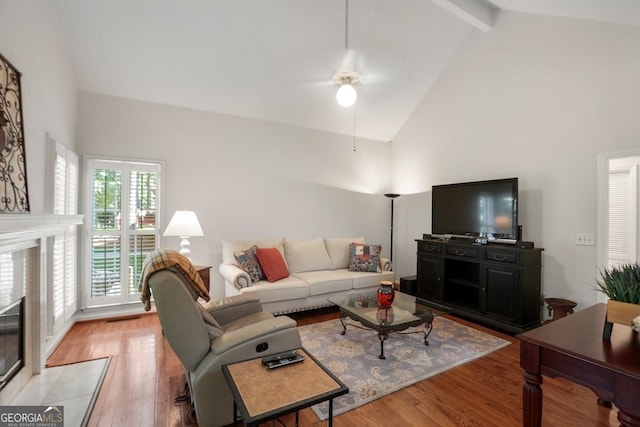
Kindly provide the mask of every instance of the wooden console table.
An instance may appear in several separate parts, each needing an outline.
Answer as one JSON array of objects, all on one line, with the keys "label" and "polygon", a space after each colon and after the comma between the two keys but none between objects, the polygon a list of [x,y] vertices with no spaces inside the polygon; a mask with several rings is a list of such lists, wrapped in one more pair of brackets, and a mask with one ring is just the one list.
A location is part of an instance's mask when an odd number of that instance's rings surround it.
[{"label": "wooden console table", "polygon": [[602,334],[606,312],[606,304],[598,304],[568,316],[517,336],[521,340],[520,365],[525,370],[523,392],[523,426],[528,427],[540,427],[542,419],[542,389],[543,375],[551,377],[560,376],[592,389],[598,397],[598,403],[610,407],[612,402],[619,409],[618,418],[622,426],[640,426],[640,337],[628,327],[615,325],[610,340],[603,340]]}]

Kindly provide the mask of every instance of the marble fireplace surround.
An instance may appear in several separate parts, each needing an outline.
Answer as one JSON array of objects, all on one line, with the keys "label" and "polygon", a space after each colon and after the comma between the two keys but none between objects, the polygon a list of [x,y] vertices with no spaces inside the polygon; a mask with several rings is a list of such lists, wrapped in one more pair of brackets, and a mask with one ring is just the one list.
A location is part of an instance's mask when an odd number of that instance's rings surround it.
[{"label": "marble fireplace surround", "polygon": [[48,303],[47,299],[51,285],[47,267],[51,254],[49,241],[55,236],[63,233],[70,228],[82,224],[83,215],[66,215],[2,214],[0,218],[0,253],[9,253],[23,251],[26,256],[25,311],[24,324],[24,366],[0,392],[0,405],[8,405],[32,376],[41,372],[45,365],[47,356],[47,321],[46,316]]}]

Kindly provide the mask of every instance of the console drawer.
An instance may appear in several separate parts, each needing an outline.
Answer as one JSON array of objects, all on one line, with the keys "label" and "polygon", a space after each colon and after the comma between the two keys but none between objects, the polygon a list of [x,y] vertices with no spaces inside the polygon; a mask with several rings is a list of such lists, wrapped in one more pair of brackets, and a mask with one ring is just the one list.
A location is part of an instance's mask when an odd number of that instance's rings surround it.
[{"label": "console drawer", "polygon": [[471,259],[479,259],[479,250],[477,247],[469,245],[470,246],[458,246],[448,245],[446,248],[446,255],[454,256]]},{"label": "console drawer", "polygon": [[517,263],[517,252],[513,251],[506,251],[487,249],[485,252],[485,260],[487,261],[504,263],[515,264]]},{"label": "console drawer", "polygon": [[437,254],[441,254],[441,246],[437,244],[435,244],[431,242],[420,241],[418,244],[418,252],[422,253]]}]

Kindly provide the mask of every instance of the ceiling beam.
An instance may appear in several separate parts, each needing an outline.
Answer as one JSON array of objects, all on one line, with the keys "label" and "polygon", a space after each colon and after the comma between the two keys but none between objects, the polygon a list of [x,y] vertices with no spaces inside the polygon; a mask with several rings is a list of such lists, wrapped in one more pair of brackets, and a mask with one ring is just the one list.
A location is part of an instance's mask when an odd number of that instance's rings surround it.
[{"label": "ceiling beam", "polygon": [[432,2],[443,8],[464,21],[482,31],[490,31],[493,27],[495,17],[497,10],[489,4],[481,0],[432,0]]}]

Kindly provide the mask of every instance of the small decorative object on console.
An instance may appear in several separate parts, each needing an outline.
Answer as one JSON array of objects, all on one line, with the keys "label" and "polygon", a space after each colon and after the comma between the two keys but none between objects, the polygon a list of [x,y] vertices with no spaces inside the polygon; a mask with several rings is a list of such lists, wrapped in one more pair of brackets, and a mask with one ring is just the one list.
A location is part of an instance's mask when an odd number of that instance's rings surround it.
[{"label": "small decorative object on console", "polygon": [[378,303],[379,307],[384,308],[391,307],[394,299],[395,294],[395,290],[393,288],[393,282],[389,281],[381,281],[378,289],[377,294]]}]

